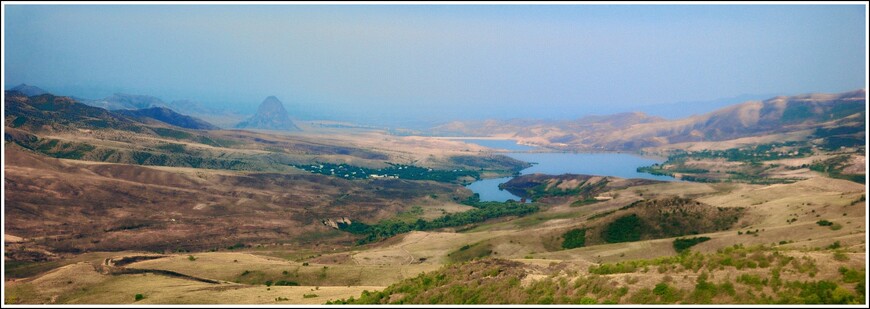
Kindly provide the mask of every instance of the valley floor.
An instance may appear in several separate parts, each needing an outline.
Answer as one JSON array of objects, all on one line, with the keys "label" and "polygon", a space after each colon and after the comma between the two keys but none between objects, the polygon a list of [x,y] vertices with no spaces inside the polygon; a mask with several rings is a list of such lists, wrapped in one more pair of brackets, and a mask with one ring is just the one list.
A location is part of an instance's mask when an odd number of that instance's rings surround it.
[{"label": "valley floor", "polygon": [[[571,282],[603,277],[629,290],[605,295],[594,294],[550,300],[556,302],[586,301],[631,303],[645,299],[644,293],[663,282],[681,296],[680,302],[699,302],[691,296],[703,273],[712,284],[737,284],[737,293],[746,297],[712,296],[712,302],[773,302],[778,294],[768,287],[751,297],[743,295],[756,283],[738,283],[737,278],[770,278],[771,267],[749,267],[717,266],[708,262],[697,267],[680,262],[648,262],[646,266],[604,274],[593,273],[603,265],[680,256],[674,249],[674,238],[644,240],[625,243],[601,244],[573,249],[562,249],[559,244],[565,231],[588,225],[593,215],[620,208],[635,201],[671,196],[680,196],[720,207],[743,207],[747,211],[731,229],[695,235],[711,238],[689,249],[711,260],[725,249],[754,248],[768,259],[773,253],[793,257],[777,275],[785,282],[823,281],[836,283],[855,300],[864,297],[857,292],[855,279],[845,279],[844,270],[865,273],[866,205],[863,185],[848,181],[819,177],[790,184],[765,185],[676,182],[633,186],[610,193],[617,198],[587,205],[571,206],[570,201],[546,207],[543,211],[520,218],[495,220],[462,229],[406,233],[375,244],[321,250],[286,249],[274,244],[229,250],[159,254],[144,252],[92,253],[60,261],[52,270],[6,281],[6,303],[222,303],[259,304],[322,303],[355,298],[372,302],[420,301],[420,298],[389,297],[389,292],[376,299],[359,295],[377,295],[362,291],[393,291],[424,273],[435,271],[450,272],[451,267],[474,267],[483,261],[514,261],[498,268],[522,278],[519,287],[526,290],[565,279]],[[151,256],[155,258],[118,266],[124,271],[106,269],[107,262],[133,256]],[[25,276],[28,264],[7,270],[7,275],[19,271]],[[469,275],[444,285],[477,278]],[[541,302],[537,299],[524,298],[516,302]],[[654,295],[646,301],[668,301]],[[820,226],[822,219],[834,224]]]}]

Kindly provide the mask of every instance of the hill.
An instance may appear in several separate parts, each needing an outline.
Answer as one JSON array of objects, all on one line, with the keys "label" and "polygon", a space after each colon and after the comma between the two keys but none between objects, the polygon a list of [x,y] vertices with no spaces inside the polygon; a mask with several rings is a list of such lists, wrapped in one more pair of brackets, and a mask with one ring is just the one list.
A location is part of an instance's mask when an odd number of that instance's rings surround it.
[{"label": "hill", "polygon": [[137,95],[118,93],[116,93],[111,96],[105,98],[92,100],[86,99],[78,99],[81,103],[110,110],[132,109],[132,110],[156,107],[168,107],[168,105],[160,99],[156,97],[145,95]]},{"label": "hill", "polygon": [[[6,247],[7,256],[19,259],[54,259],[56,254],[67,254],[88,251],[149,250],[206,250],[226,247],[241,242],[266,242],[295,239],[293,243],[316,241],[320,244],[350,242],[350,236],[335,232],[319,222],[326,219],[348,217],[376,220],[389,217],[431,194],[437,194],[446,200],[466,198],[467,193],[455,192],[455,188],[447,184],[390,179],[366,181],[350,181],[322,175],[291,173],[238,173],[193,169],[161,168],[121,164],[110,164],[50,158],[12,145],[6,145],[6,187],[9,193],[5,197],[6,233],[24,236],[27,241],[21,246]],[[50,241],[37,235],[53,235]]]},{"label": "hill", "polygon": [[249,119],[238,124],[236,127],[239,128],[263,129],[270,130],[293,131],[302,131],[290,119],[289,115],[284,107],[282,102],[273,96],[269,96],[261,103],[255,115]]},{"label": "hill", "polygon": [[661,181],[642,179],[625,179],[617,177],[569,174],[555,175],[537,174],[532,174],[517,176],[502,184],[498,187],[520,197],[549,202],[559,201],[561,197],[582,202],[594,202],[597,195],[609,191],[635,186],[659,183]]},{"label": "hill", "polygon": [[29,85],[25,84],[21,84],[9,90],[19,92],[29,97],[30,96],[36,96],[41,95],[49,93],[48,92],[36,86]]},{"label": "hill", "polygon": [[[381,291],[363,291],[359,297],[331,301],[327,304],[580,304],[794,304],[865,304],[865,272],[854,268],[854,263],[834,262],[838,267],[821,267],[816,255],[761,246],[747,247],[735,245],[711,254],[684,254],[674,257],[590,266],[585,270],[575,263],[553,261],[547,266],[513,260],[485,259],[452,265],[400,281]],[[817,278],[802,280],[810,272]],[[826,271],[818,275],[820,267]],[[854,258],[864,258],[861,253]],[[649,268],[658,268],[653,273]]]},{"label": "hill", "polygon": [[78,129],[99,129],[110,128],[138,132],[146,131],[144,126],[127,118],[103,109],[82,104],[68,97],[45,94],[29,97],[19,92],[13,92],[7,91],[5,101],[6,122],[10,127],[23,129],[35,132],[47,132],[68,131]]},{"label": "hill", "polygon": [[116,113],[145,122],[147,119],[151,119],[166,123],[174,126],[191,129],[202,130],[215,130],[220,128],[200,119],[185,115],[179,114],[168,108],[162,107],[153,107],[149,108],[136,110],[117,110]]}]

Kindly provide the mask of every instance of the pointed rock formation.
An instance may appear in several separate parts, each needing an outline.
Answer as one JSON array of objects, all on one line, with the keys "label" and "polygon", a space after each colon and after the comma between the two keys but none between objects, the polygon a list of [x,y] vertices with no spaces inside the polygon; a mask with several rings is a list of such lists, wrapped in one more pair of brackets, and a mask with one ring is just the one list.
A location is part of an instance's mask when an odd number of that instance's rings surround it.
[{"label": "pointed rock formation", "polygon": [[238,124],[236,127],[239,128],[265,129],[270,130],[297,131],[302,131],[290,119],[288,114],[281,101],[274,96],[269,96],[261,103],[256,114],[249,119]]}]

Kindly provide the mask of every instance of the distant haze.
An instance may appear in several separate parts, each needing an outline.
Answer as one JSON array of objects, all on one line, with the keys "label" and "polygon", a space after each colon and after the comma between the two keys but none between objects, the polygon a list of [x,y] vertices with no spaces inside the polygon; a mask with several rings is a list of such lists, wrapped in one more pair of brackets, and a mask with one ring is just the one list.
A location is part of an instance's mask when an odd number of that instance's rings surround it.
[{"label": "distant haze", "polygon": [[561,5],[539,6],[514,5],[396,6],[323,5],[215,6],[169,5],[7,5],[3,24],[5,33],[4,90],[25,82],[57,94],[89,98],[105,97],[117,92],[158,96],[164,100],[189,99],[252,113],[268,95],[278,96],[292,116],[368,122],[403,123],[492,118],[576,118],[584,115],[646,109],[651,105],[681,102],[705,102],[764,94],[790,95],[814,92],[842,92],[866,86],[865,7],[861,5],[679,5]]}]

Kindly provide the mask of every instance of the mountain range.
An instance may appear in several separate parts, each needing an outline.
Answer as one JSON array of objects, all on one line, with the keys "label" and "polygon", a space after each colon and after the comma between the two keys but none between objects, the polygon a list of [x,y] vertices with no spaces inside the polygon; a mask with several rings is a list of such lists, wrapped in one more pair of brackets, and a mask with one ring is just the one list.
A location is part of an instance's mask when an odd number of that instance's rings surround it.
[{"label": "mountain range", "polygon": [[7,91],[5,103],[6,116],[12,128],[24,128],[30,131],[46,131],[53,132],[70,131],[80,129],[99,129],[108,128],[142,133],[150,131],[146,125],[169,126],[201,130],[215,130],[219,128],[203,120],[177,113],[166,107],[155,107],[132,110],[120,110],[110,111],[103,108],[83,104],[70,97],[58,96],[46,93],[32,97],[17,91]]},{"label": "mountain range", "polygon": [[[432,127],[427,133],[434,135],[463,136],[494,136],[515,139],[523,143],[570,151],[630,151],[679,143],[720,141],[747,137],[768,136],[785,133],[804,132],[802,136],[811,136],[815,130],[845,127],[851,132],[864,127],[863,120],[866,116],[866,90],[860,89],[838,94],[810,94],[791,96],[778,96],[760,101],[747,101],[703,114],[677,119],[668,119],[639,112],[623,113],[601,116],[588,116],[573,120],[537,120],[531,119],[456,121]],[[116,114],[142,121],[147,118],[185,128],[213,130],[219,127],[229,127],[289,131],[300,131],[299,127],[292,121],[282,102],[274,96],[267,97],[260,105],[255,115],[244,120],[238,115],[230,115],[192,100],[178,100],[167,103],[153,96],[116,93],[106,98],[94,100],[75,98],[60,99],[60,101],[76,101],[87,105],[118,111]],[[22,84],[10,91],[26,97],[48,94],[38,87]],[[212,121],[219,121],[221,125],[215,126]],[[40,100],[56,100],[49,97]],[[864,138],[856,135],[856,139]]]},{"label": "mountain range", "polygon": [[114,95],[99,99],[91,99],[72,97],[77,101],[84,104],[92,106],[99,107],[109,110],[134,110],[154,108],[167,108],[178,113],[198,118],[202,120],[217,125],[214,127],[230,127],[237,123],[244,117],[238,113],[219,108],[215,108],[194,100],[174,100],[170,102],[166,102],[157,97],[146,95],[139,95],[119,93],[112,94]]},{"label": "mountain range", "polygon": [[600,116],[589,116],[570,121],[516,120],[455,121],[431,128],[431,132],[436,135],[495,136],[515,139],[524,143],[566,150],[584,151],[597,150],[639,150],[643,148],[688,142],[719,141],[748,137],[813,130],[820,128],[845,127],[863,127],[866,116],[866,91],[862,89],[838,94],[811,94],[792,96],[778,96],[762,101],[750,101],[730,106],[704,114],[675,120],[669,120],[639,112]]}]

